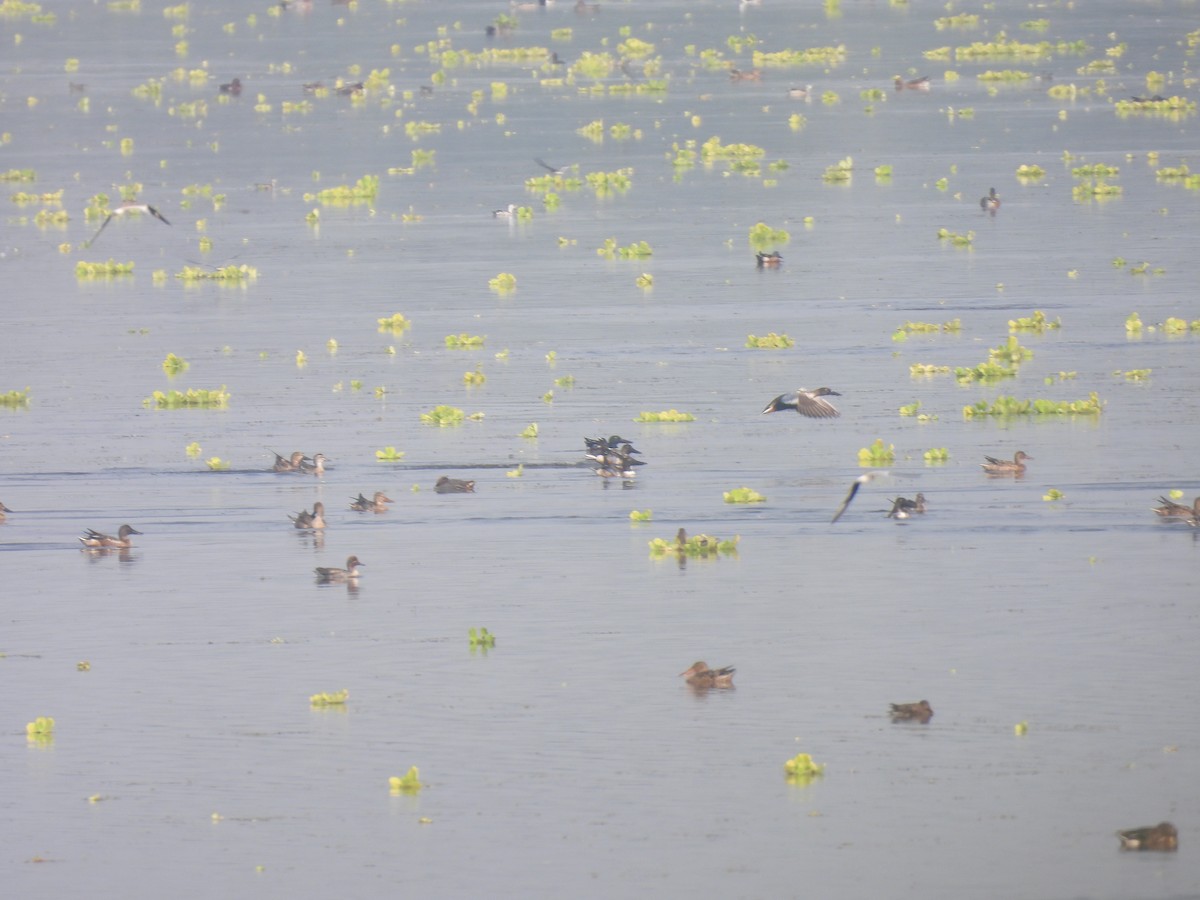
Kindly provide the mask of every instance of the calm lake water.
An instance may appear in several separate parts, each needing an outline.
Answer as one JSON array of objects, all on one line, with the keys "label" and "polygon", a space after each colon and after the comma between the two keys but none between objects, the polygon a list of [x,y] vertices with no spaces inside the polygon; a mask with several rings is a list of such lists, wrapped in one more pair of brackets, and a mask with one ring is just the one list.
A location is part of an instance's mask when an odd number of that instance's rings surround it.
[{"label": "calm lake water", "polygon": [[[533,13],[485,2],[317,2],[305,6],[75,4],[50,22],[0,17],[0,171],[34,169],[35,180],[6,182],[7,194],[63,192],[60,204],[4,202],[1,392],[29,388],[28,406],[0,410],[3,583],[0,836],[5,882],[14,894],[195,897],[572,896],[1171,898],[1200,896],[1196,822],[1200,822],[1199,530],[1151,513],[1159,495],[1197,496],[1198,330],[1167,334],[1166,319],[1200,320],[1200,192],[1156,173],[1196,162],[1196,115],[1116,114],[1130,94],[1196,97],[1195,4],[1174,2],[982,9],[878,3],[615,2],[583,15],[565,0]],[[1062,328],[1013,334],[1033,356],[998,383],[910,375],[910,365],[977,366],[1037,309]],[[1103,414],[963,418],[963,406],[1003,396],[1079,401],[1096,392]],[[648,463],[633,481],[598,479],[581,460],[584,435],[629,437]],[[116,217],[89,248],[88,198],[132,185],[168,219]],[[628,190],[561,189],[554,210],[525,181],[547,174],[535,157],[576,175],[630,169]],[[680,529],[740,540],[736,557],[654,559],[647,542]],[[766,402],[798,385],[834,387],[840,419],[759,415]],[[635,53],[630,37],[654,46],[599,82],[505,48],[546,48],[571,67],[586,53]],[[671,161],[712,138],[764,148],[759,173]],[[845,46],[841,61],[763,68],[761,81],[730,81],[728,67],[753,70],[752,39],[763,52]],[[952,49],[1002,39],[1087,44],[1033,59],[955,59]],[[1180,828],[1178,854],[1121,853],[1114,831],[1168,819]],[[875,438],[895,447],[890,476],[867,483],[837,525],[829,524]],[[228,409],[150,410],[142,404],[155,390],[227,387]],[[697,693],[675,675],[697,658],[738,668],[734,689]],[[127,553],[81,553],[75,535],[128,523],[143,533]],[[759,221],[790,233],[779,269],[757,269],[748,231]],[[271,474],[272,450],[329,456],[324,478]],[[240,286],[182,282],[179,271],[253,265],[258,279]],[[304,194],[379,176],[372,202],[337,206]],[[1080,200],[1074,168],[1103,163],[1120,195]],[[987,478],[978,463],[1022,450],[1034,457],[1024,478]],[[314,566],[340,566],[353,553],[367,564],[358,584],[316,584]],[[928,725],[890,722],[887,704],[926,698],[936,711]],[[787,783],[783,762],[804,751],[827,768],[809,785]],[[930,511],[904,522],[885,518],[889,498],[922,492]],[[77,279],[76,262],[133,261],[132,276]],[[419,421],[439,403],[484,417],[443,429]],[[384,515],[350,512],[347,499],[382,489],[396,501]],[[296,531],[287,515],[325,503],[326,534]],[[302,84],[367,81],[363,97],[304,93]],[[603,258],[605,239],[652,246],[648,259]],[[635,424],[642,410],[691,412],[690,424]],[[422,791],[391,795],[387,779],[419,766]],[[52,741],[27,741],[21,728],[40,715],[56,719]],[[440,474],[476,480],[475,494],[436,495]],[[903,325],[955,321],[961,329],[892,338]],[[747,335],[788,334],[790,349],[746,349]],[[766,496],[762,504],[725,504],[722,493],[744,485]],[[345,707],[312,708],[309,695],[346,688]],[[927,75],[933,89],[894,91],[892,77]],[[449,334],[482,335],[481,349],[448,350]],[[470,650],[468,628],[495,633],[493,650]],[[987,69],[1040,76],[989,87]],[[849,156],[852,179],[830,184],[822,174]],[[519,19],[512,34],[484,35],[501,13]],[[400,311],[412,326],[381,333],[376,321]],[[35,225],[38,210],[67,211],[65,225]],[[492,217],[511,202],[532,209],[528,220]],[[1003,206],[990,216],[978,201],[994,185]],[[161,364],[173,352],[190,367],[169,379]],[[518,280],[508,295],[487,286],[501,272]],[[666,90],[625,91],[653,77]],[[811,82],[814,100],[786,95]]]}]

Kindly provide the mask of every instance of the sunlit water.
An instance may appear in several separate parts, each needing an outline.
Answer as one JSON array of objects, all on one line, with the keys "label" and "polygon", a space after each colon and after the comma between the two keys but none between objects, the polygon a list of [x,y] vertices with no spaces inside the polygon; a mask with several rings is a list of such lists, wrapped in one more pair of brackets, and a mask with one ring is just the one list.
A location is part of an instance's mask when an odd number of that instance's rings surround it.
[{"label": "sunlit water", "polygon": [[[38,181],[8,191],[65,191],[66,230],[35,228],[33,205],[6,210],[0,391],[32,388],[28,409],[0,410],[3,569],[4,879],[13,893],[226,896],[488,896],[1197,897],[1197,530],[1149,511],[1168,489],[1196,496],[1197,335],[1126,337],[1125,317],[1198,319],[1197,192],[1154,176],[1196,152],[1195,118],[1117,118],[1111,100],[1154,92],[1192,97],[1191,4],[1090,4],[1045,10],[1047,32],[1021,30],[1035,10],[989,11],[977,30],[936,31],[939,9],[844,2],[837,17],[780,3],[609,3],[589,17],[562,0],[492,42],[482,33],[504,4],[362,3],[350,8],[316,3],[274,16],[236,4],[192,5],[184,58],[159,4],[128,15],[90,4],[49,24],[2,20],[3,169],[35,168]],[[636,97],[584,93],[533,63],[468,64],[434,86],[426,45],[443,25],[452,48],[551,47],[568,63],[633,36],[656,45],[670,90]],[[1036,308],[1062,320],[1061,330],[1016,335],[1034,354],[1015,379],[984,386],[909,377],[911,363],[975,366]],[[725,38],[750,34],[768,51],[846,44],[843,65],[776,70],[741,84],[699,64],[706,48],[749,70]],[[1088,41],[1088,53],[1034,61],[926,62],[921,52],[997,36]],[[523,182],[542,173],[534,157],[587,172],[633,168],[631,190],[599,199],[586,186],[549,213]],[[1096,89],[1077,69],[1124,42],[1107,90],[1060,103],[1037,81],[987,92],[977,73],[1015,67]],[[962,406],[1001,395],[1079,400],[1098,392],[1102,416],[963,420]],[[701,165],[675,175],[672,144],[714,137],[766,148],[758,178]],[[133,180],[172,223],[116,219],[88,250],[87,198]],[[628,436],[649,460],[633,484],[599,480],[580,462],[583,435]],[[682,528],[741,540],[735,559],[651,559],[646,542]],[[386,67],[397,96],[315,97],[311,113],[282,113],[307,81],[357,80]],[[837,421],[758,413],[775,394],[826,383],[841,393]],[[856,452],[878,437],[896,448],[893,476],[866,484],[837,526],[828,523],[857,473]],[[141,402],[156,389],[224,386],[233,394],[227,411],[148,411]],[[1113,831],[1169,818],[1180,827],[1179,854],[1121,854]],[[259,280],[245,288],[185,287],[172,276],[186,264],[256,266]],[[126,522],[144,532],[129,553],[92,556],[76,550],[75,534]],[[674,676],[698,657],[738,668],[735,690],[695,693]],[[757,220],[791,232],[780,270],[756,270],[747,232]],[[1119,199],[1078,203],[1072,166],[1118,165]],[[303,194],[380,174],[371,206],[321,206]],[[271,453],[301,449],[335,461],[323,479],[270,474]],[[985,477],[978,462],[1024,449],[1034,458],[1024,479]],[[315,584],[313,566],[340,566],[351,553],[367,562],[358,586]],[[887,703],[927,697],[937,713],[927,726],[890,723]],[[441,402],[486,415],[454,429],[423,427],[418,416]],[[75,261],[134,260],[132,278],[76,280]],[[782,762],[803,751],[828,767],[812,785],[788,785]],[[319,499],[327,505],[327,535],[296,532],[286,518]],[[641,137],[593,143],[576,131],[596,119],[640,128]],[[884,518],[890,496],[927,496],[929,513],[900,524]],[[594,252],[609,237],[653,246],[648,260],[605,260]],[[901,324],[959,318],[962,332],[890,339]],[[382,515],[349,512],[348,498],[381,489],[397,501]],[[415,796],[389,796],[387,780],[417,765],[426,787]],[[442,473],[477,480],[475,495],[435,495],[432,484]],[[52,743],[27,743],[20,729],[39,714],[57,719]],[[776,331],[797,340],[790,350],[745,350],[746,336]],[[691,411],[694,424],[636,425],[641,410]],[[891,76],[929,73],[931,93],[893,92]],[[350,689],[345,710],[312,710],[311,693]],[[762,505],[725,505],[722,492],[745,485],[767,495]],[[811,83],[841,102],[790,100],[785,88]],[[483,626],[498,636],[494,650],[470,652],[466,630]],[[507,223],[490,214],[511,202],[533,207],[533,220]],[[414,324],[401,335],[377,332],[376,320],[400,311]],[[482,350],[446,350],[445,335],[485,335]],[[822,172],[850,155],[851,183],[827,185]],[[150,79],[165,79],[159,106],[130,94]],[[938,242],[937,229],[975,234],[971,250]],[[517,291],[501,297],[486,282],[503,271],[517,275]],[[213,78],[196,88],[168,73],[206,66]],[[212,185],[225,206],[182,195],[187,185]],[[436,151],[435,164],[405,175],[414,148]],[[1043,165],[1047,178],[1024,185],[1013,174],[1024,163]],[[169,352],[191,363],[170,383],[160,365]],[[441,133],[409,139],[408,121],[440,123]],[[977,206],[992,185],[1004,201],[995,217]],[[238,76],[244,93],[221,102],[216,85]],[[399,464],[374,459],[387,445],[406,452]],[[179,107],[201,99],[208,114],[189,119]],[[935,446],[951,451],[944,466],[922,460]],[[897,415],[916,400],[932,422]],[[1147,91],[1149,69],[1173,80]]]}]

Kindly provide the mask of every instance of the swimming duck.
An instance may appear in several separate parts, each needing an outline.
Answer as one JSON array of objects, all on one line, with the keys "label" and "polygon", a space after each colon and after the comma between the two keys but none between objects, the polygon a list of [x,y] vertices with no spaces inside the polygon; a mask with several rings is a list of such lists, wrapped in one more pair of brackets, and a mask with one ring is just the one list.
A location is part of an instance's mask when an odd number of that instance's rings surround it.
[{"label": "swimming duck", "polygon": [[493,210],[492,214],[494,218],[507,219],[511,219],[516,217],[518,208],[516,204],[510,203],[505,208]]},{"label": "swimming duck", "polygon": [[810,100],[812,95],[813,85],[807,84],[804,88],[794,87],[788,89],[788,96],[793,99],[799,99]]},{"label": "swimming duck", "polygon": [[363,82],[350,83],[337,88],[336,93],[341,96],[350,96],[363,93],[365,90],[365,86]]},{"label": "swimming duck", "polygon": [[774,251],[768,254],[759,251],[756,255],[756,264],[758,268],[770,267],[772,268],[780,266],[784,259],[778,251]]},{"label": "swimming duck", "polygon": [[688,684],[698,688],[732,687],[732,679],[736,669],[732,667],[724,667],[717,669],[710,669],[704,661],[696,661],[693,665],[679,675],[685,677]]},{"label": "swimming duck", "polygon": [[1163,505],[1153,508],[1157,515],[1164,517],[1200,518],[1200,497],[1196,498],[1192,507],[1179,504],[1165,497],[1160,497],[1159,502]]},{"label": "swimming duck", "polygon": [[471,480],[464,480],[451,478],[443,475],[437,481],[434,488],[436,493],[466,493],[475,491],[475,481]]},{"label": "swimming duck", "polygon": [[311,530],[325,529],[326,525],[323,515],[324,511],[324,506],[321,501],[315,502],[311,513],[305,510],[300,511],[296,516],[288,516],[292,521],[296,529]]},{"label": "swimming duck", "polygon": [[826,396],[842,396],[826,386],[811,391],[803,388],[776,397],[763,409],[761,415],[791,409],[804,416],[818,418],[831,418],[840,416],[840,412],[830,403],[822,398]]},{"label": "swimming duck", "polygon": [[904,721],[909,720],[927,723],[933,715],[933,711],[927,699],[914,703],[890,704],[890,715],[893,721]]},{"label": "swimming duck", "polygon": [[573,8],[575,13],[581,15],[588,15],[598,13],[600,9],[600,4],[592,2],[585,2],[585,0],[577,0]]},{"label": "swimming duck", "polygon": [[312,475],[323,476],[325,470],[324,466],[328,459],[321,453],[316,453],[311,462],[306,459],[301,460],[299,472]]},{"label": "swimming duck", "polygon": [[242,85],[239,78],[235,77],[230,82],[219,86],[219,93],[237,96],[242,92]]},{"label": "swimming duck", "polygon": [[271,470],[278,473],[297,472],[301,471],[301,467],[307,458],[303,452],[297,451],[291,454],[290,458],[284,458],[274,451],[270,451],[275,455],[275,461]]},{"label": "swimming duck", "polygon": [[1034,459],[1022,451],[1017,451],[1013,460],[1004,460],[985,456],[986,463],[980,465],[988,475],[1013,475],[1020,476],[1024,474],[1026,467],[1023,461]]},{"label": "swimming duck", "polygon": [[14,511],[7,507],[0,501],[0,522],[4,521],[7,513],[13,512]]},{"label": "swimming duck", "polygon": [[110,535],[98,532],[92,529],[87,529],[84,535],[78,538],[86,549],[127,549],[132,547],[131,535],[141,535],[142,533],[126,523],[119,527],[117,536]]},{"label": "swimming duck", "polygon": [[979,202],[980,207],[986,211],[993,212],[1001,207],[1001,201],[996,192],[996,190],[993,186],[990,190],[988,195],[982,198]]},{"label": "swimming duck", "polygon": [[747,72],[732,67],[729,71],[729,77],[731,81],[761,81],[762,77],[762,72],[758,69],[754,69]]},{"label": "swimming duck", "polygon": [[1157,825],[1118,831],[1117,835],[1122,843],[1120,848],[1124,850],[1153,851],[1176,851],[1178,846],[1178,839],[1176,827],[1169,822],[1164,821]]},{"label": "swimming duck", "polygon": [[365,498],[361,492],[357,498],[352,498],[350,508],[357,511],[369,511],[379,513],[387,511],[387,504],[394,502],[381,491],[376,491],[372,500]]},{"label": "swimming duck", "polygon": [[923,514],[925,511],[925,499],[923,493],[918,493],[915,498],[911,500],[903,497],[899,497],[894,500],[892,508],[886,517],[891,518],[907,518],[913,513],[919,513]]},{"label": "swimming duck", "polygon": [[147,203],[139,203],[132,200],[128,200],[111,210],[95,233],[83,246],[88,248],[98,238],[113,218],[135,212],[149,214],[168,226],[172,224],[155,208]]},{"label": "swimming duck", "polygon": [[646,463],[638,460],[632,460],[633,456],[641,455],[641,452],[632,447],[631,442],[617,435],[613,435],[607,438],[584,438],[586,446],[585,457],[596,462],[604,463],[612,453],[619,457],[629,458],[632,465],[641,465]]},{"label": "swimming duck", "polygon": [[895,89],[901,91],[905,89],[923,91],[929,91],[931,86],[930,80],[929,76],[922,76],[918,78],[906,81],[898,75],[894,77]]},{"label": "swimming duck", "polygon": [[318,582],[337,582],[354,580],[359,577],[358,567],[365,565],[357,557],[352,555],[347,560],[345,568],[322,567],[316,567],[315,571]]}]

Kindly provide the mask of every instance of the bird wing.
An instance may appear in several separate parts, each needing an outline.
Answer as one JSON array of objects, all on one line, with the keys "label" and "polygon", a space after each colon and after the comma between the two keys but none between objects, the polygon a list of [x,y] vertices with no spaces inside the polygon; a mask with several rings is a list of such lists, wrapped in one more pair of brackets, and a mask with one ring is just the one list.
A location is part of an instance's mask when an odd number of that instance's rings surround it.
[{"label": "bird wing", "polygon": [[86,248],[90,246],[99,236],[113,218],[114,214],[110,212],[106,217],[101,225],[94,234],[83,246]]},{"label": "bird wing", "polygon": [[171,224],[157,209],[146,203],[146,208],[150,214],[162,222],[167,225]]},{"label": "bird wing", "polygon": [[858,491],[863,481],[862,476],[854,481],[846,497],[840,507],[831,520],[831,524],[836,523],[848,507]]}]

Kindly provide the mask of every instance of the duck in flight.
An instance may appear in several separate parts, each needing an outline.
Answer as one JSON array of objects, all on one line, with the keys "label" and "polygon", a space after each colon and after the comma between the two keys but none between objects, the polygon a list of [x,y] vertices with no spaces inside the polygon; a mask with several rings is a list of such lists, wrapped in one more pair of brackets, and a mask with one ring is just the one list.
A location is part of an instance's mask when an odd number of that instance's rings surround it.
[{"label": "duck in flight", "polygon": [[831,524],[836,523],[844,513],[852,501],[862,485],[878,477],[884,476],[890,474],[885,470],[880,470],[863,473],[854,480],[849,491],[840,507],[831,520]]},{"label": "duck in flight", "polygon": [[132,212],[147,213],[167,225],[171,224],[157,209],[147,203],[139,203],[135,201],[124,201],[117,207],[110,211],[97,231],[83,246],[88,247],[98,238],[113,218],[125,215]]},{"label": "duck in flight", "polygon": [[799,388],[795,391],[783,394],[773,399],[760,414],[766,414],[791,409],[804,416],[816,418],[832,418],[840,416],[840,412],[829,402],[823,398],[827,396],[842,396],[828,387],[821,387],[814,390]]}]

